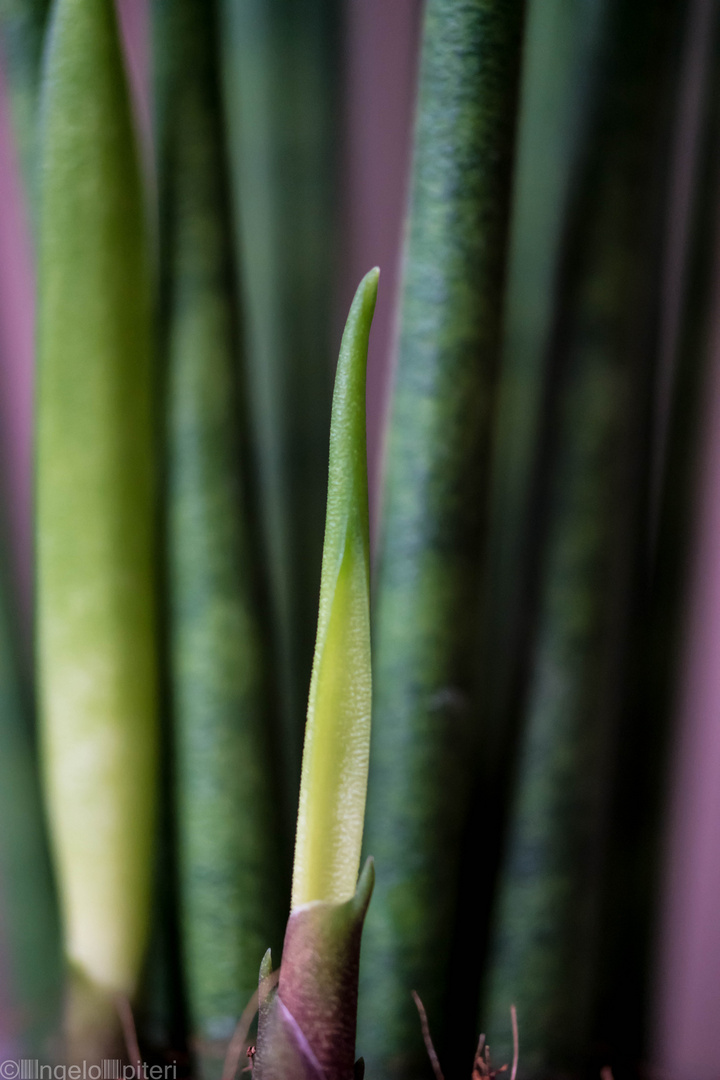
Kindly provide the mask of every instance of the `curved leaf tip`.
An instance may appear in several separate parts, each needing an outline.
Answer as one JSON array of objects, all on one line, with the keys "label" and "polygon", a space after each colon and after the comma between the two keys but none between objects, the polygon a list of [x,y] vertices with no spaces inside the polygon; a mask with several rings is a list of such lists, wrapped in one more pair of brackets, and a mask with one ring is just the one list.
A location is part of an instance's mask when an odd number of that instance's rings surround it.
[{"label": "curved leaf tip", "polygon": [[356,292],[342,339],[336,376],[331,423],[327,510],[317,633],[307,717],[293,879],[292,908],[318,900],[340,903],[354,897],[360,860],[368,771],[371,700],[371,667],[369,601],[369,540],[365,411],[366,364],[370,329],[376,301],[379,271],[376,267],[364,276]]}]

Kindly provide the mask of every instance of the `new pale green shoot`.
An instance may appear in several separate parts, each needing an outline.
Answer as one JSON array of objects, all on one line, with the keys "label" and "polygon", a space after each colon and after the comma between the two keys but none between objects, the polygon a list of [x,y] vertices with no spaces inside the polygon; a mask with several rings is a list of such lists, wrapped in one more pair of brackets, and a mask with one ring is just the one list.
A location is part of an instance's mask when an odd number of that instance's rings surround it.
[{"label": "new pale green shoot", "polygon": [[366,366],[369,334],[376,300],[379,271],[375,268],[362,279],[353,301],[342,341],[336,376],[331,422],[328,497],[317,634],[307,715],[293,878],[292,909],[311,901],[345,902],[355,894],[360,858],[367,785],[371,706],[371,666],[369,604],[369,542],[365,415]]}]

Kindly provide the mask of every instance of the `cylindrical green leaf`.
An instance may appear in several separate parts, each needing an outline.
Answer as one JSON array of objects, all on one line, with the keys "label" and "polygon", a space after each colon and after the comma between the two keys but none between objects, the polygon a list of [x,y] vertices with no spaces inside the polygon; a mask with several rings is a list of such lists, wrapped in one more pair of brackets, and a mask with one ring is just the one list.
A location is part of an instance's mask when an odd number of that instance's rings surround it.
[{"label": "cylindrical green leaf", "polygon": [[515,0],[428,0],[425,13],[399,356],[387,449],[386,480],[374,628],[374,728],[365,848],[377,859],[377,887],[364,938],[358,1037],[372,1077],[417,1077],[427,1064],[411,990],[418,991],[427,1008],[433,1033],[442,1044],[448,1030],[445,1015],[462,830],[469,808],[470,785],[477,768],[478,713],[472,704],[489,439],[499,346],[524,3]]},{"label": "cylindrical green leaf", "polygon": [[[662,355],[669,368],[656,372],[656,420],[667,424],[667,437],[657,439],[658,460],[653,463],[661,480],[656,545],[644,612],[641,662],[633,676],[633,690],[628,709],[633,722],[623,727],[619,773],[612,810],[611,859],[604,875],[604,890],[608,895],[601,948],[602,995],[596,1029],[612,1053],[618,1071],[635,1067],[638,1060],[647,1060],[648,1042],[656,1033],[648,1030],[649,1006],[655,991],[658,918],[663,900],[662,878],[667,852],[668,765],[672,762],[683,655],[687,654],[687,604],[703,471],[699,467],[714,387],[715,333],[720,265],[716,240],[720,223],[720,159],[716,151],[720,134],[720,8],[692,3],[683,38],[683,81],[676,95],[675,123],[681,125],[681,138],[675,142],[674,169],[689,180],[686,188],[676,185],[666,207],[674,233],[686,214],[685,225],[668,253],[668,268],[678,285],[677,336],[674,342],[662,341]],[[669,329],[668,312],[664,310],[661,325]]]},{"label": "cylindrical green leaf", "polygon": [[270,692],[266,645],[259,615],[258,566],[250,532],[251,508],[247,488],[247,424],[241,407],[239,330],[235,307],[232,240],[219,86],[214,3],[203,0],[154,0],[154,23],[157,76],[163,339],[167,404],[167,537],[171,694],[180,924],[192,1042],[198,1052],[202,1076],[220,1076],[227,1042],[256,985],[258,965],[268,945],[280,946],[289,890],[289,842],[284,851],[279,832],[279,771],[272,756]]},{"label": "cylindrical green leaf", "polygon": [[[467,831],[457,934],[459,971],[468,964],[482,966],[508,815],[532,622],[533,593],[537,577],[537,518],[547,462],[544,450],[544,416],[553,382],[555,304],[562,275],[568,216],[582,169],[595,106],[601,46],[611,0],[529,0],[523,60],[517,152],[509,246],[507,291],[496,412],[493,428],[486,553],[482,588],[483,604],[479,653],[481,720],[480,774],[474,790],[473,818]],[[510,1033],[508,1011],[504,1031]]]},{"label": "cylindrical green leaf", "polygon": [[0,836],[0,922],[2,941],[4,1002],[9,1002],[9,1028],[21,1052],[33,1056],[47,1052],[47,1035],[55,1032],[59,1014],[61,965],[57,912],[46,837],[34,742],[29,721],[29,704],[25,697],[20,676],[12,614],[3,565],[0,580],[0,818],[2,825]]},{"label": "cylindrical green leaf", "polygon": [[154,546],[154,434],[151,356],[151,292],[142,193],[114,7],[108,0],[56,0],[51,17],[42,99],[39,277],[37,448],[37,615],[39,688],[44,782],[63,916],[66,956],[84,982],[104,993],[133,994],[146,947],[155,820],[157,753]]},{"label": "cylindrical green leaf", "polygon": [[333,371],[332,305],[336,235],[336,156],[340,142],[336,121],[340,96],[335,72],[340,54],[338,0],[222,0],[220,25],[224,94],[229,140],[239,287],[244,311],[247,375],[264,556],[268,570],[277,691],[280,696],[285,799],[288,828],[294,821],[303,733],[303,718],[311,670],[323,531],[327,440]]},{"label": "cylindrical green leaf", "polygon": [[667,188],[667,154],[679,5],[648,2],[614,6],[602,54],[602,82],[583,172],[570,213],[553,339],[552,394],[547,412],[544,451],[549,461],[543,527],[535,532],[541,553],[534,634],[511,820],[495,919],[482,1025],[498,1061],[511,1054],[507,1015],[515,1002],[522,1031],[521,1069],[530,1077],[579,1069],[590,1052],[607,809],[637,621],[638,573],[645,542],[651,392],[663,234],[663,201]]},{"label": "cylindrical green leaf", "polygon": [[20,152],[21,165],[27,191],[34,210],[35,194],[37,185],[36,168],[38,116],[38,97],[42,48],[50,0],[0,0],[0,42],[2,58],[8,82],[14,132]]},{"label": "cylindrical green leaf", "polygon": [[507,291],[489,496],[488,545],[483,593],[483,630],[480,659],[482,667],[482,710],[483,828],[486,832],[487,850],[482,871],[484,877],[491,868],[496,811],[501,810],[512,760],[518,692],[529,623],[528,612],[536,550],[534,518],[542,469],[542,417],[551,376],[554,306],[561,272],[566,221],[583,161],[594,105],[599,54],[610,0],[529,0],[523,65],[516,170],[510,231]]},{"label": "cylindrical green leaf", "polygon": [[314,900],[341,903],[354,896],[360,860],[366,797],[370,733],[371,689],[369,586],[369,543],[365,400],[368,340],[376,301],[379,270],[373,269],[361,281],[351,307],[341,345],[332,408],[326,526],[322,565],[318,626],[307,715],[293,877],[292,909]]}]

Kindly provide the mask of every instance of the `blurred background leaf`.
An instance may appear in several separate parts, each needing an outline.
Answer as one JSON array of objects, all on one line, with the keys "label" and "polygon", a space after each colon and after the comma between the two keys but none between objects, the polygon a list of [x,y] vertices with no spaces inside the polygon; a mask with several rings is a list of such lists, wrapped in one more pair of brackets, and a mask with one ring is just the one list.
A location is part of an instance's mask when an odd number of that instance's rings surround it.
[{"label": "blurred background leaf", "polygon": [[177,853],[178,902],[191,1040],[203,1077],[219,1077],[228,1042],[238,1018],[256,987],[259,964],[268,945],[279,952],[289,896],[289,838],[281,837],[278,739],[273,739],[267,628],[260,614],[263,592],[252,508],[248,493],[249,442],[245,395],[240,392],[245,365],[235,302],[235,267],[218,59],[218,31],[215,5],[203,0],[155,0],[154,8],[163,363],[166,409],[166,560],[172,730],[169,740]]},{"label": "blurred background leaf", "polygon": [[[714,446],[716,267],[716,5],[713,0],[531,0],[512,78],[492,2],[447,5],[453,34],[472,13],[483,33],[468,50],[458,39],[441,73],[474,69],[481,92],[468,112],[429,110],[428,66],[421,69],[414,203],[409,214],[397,387],[385,456],[386,492],[377,563],[375,772],[384,779],[370,794],[368,850],[378,856],[378,891],[370,910],[359,1045],[378,1076],[430,1070],[409,991],[425,997],[447,1076],[470,1068],[480,987],[495,1057],[509,1055],[509,999],[520,1008],[521,1069],[527,1075],[612,1063],[617,1079],[662,1050],[664,1070],[683,1080],[713,1080],[718,1066],[712,1015],[720,994],[712,915],[720,872],[713,790],[717,789],[715,641]],[[439,0],[311,0],[155,1],[153,117],[150,123],[146,0],[119,0],[151,226],[157,233],[161,409],[168,499],[165,537],[166,758],[175,731],[178,775],[165,774],[163,843],[156,872],[155,933],[137,1014],[144,1051],[162,1057],[221,1029],[217,1053],[256,977],[239,921],[255,906],[259,953],[280,923],[294,817],[319,578],[332,366],[345,294],[369,265],[384,265],[368,373],[370,487],[379,498],[394,309],[419,27],[443,7]],[[43,987],[33,957],[53,944],[53,906],[33,785],[30,596],[31,251],[16,172],[22,160],[26,219],[33,214],[34,108],[46,3],[1,0],[2,101],[0,123],[0,468],[8,528],[4,602],[8,630],[0,738],[7,741],[8,828],[0,845],[4,1026],[20,1047],[39,1048],[58,1013],[52,961]],[[474,355],[436,398],[432,371],[449,373],[461,312],[478,331]],[[423,212],[448,225],[418,239],[418,169],[459,180],[427,185]],[[455,578],[452,610],[422,584],[424,568],[438,562]],[[264,850],[250,876],[232,856],[262,834]],[[224,633],[207,613],[221,608],[246,630]],[[494,123],[506,133],[500,158],[485,153]],[[418,291],[419,245],[436,292]],[[413,533],[413,500],[438,514]],[[31,932],[25,887],[36,890],[38,933]],[[661,1034],[648,1043],[647,1016],[662,1017]],[[446,332],[433,369],[433,326]],[[517,138],[510,137],[514,107],[520,60]],[[508,261],[506,299],[494,272]]]}]

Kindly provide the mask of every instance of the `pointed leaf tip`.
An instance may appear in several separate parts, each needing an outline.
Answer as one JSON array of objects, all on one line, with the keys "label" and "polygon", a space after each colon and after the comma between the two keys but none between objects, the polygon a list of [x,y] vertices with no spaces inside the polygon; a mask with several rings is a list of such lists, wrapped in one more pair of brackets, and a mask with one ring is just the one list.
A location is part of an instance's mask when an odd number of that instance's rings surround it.
[{"label": "pointed leaf tip", "polygon": [[363,919],[367,910],[375,884],[375,877],[374,860],[372,856],[368,856],[361,871],[357,884],[356,891],[351,902],[353,905],[356,917]]},{"label": "pointed leaf tip", "polygon": [[268,947],[262,959],[259,971],[259,982],[261,982],[272,973],[272,960],[271,949]]},{"label": "pointed leaf tip", "polygon": [[342,902],[354,897],[360,858],[366,793],[370,735],[371,679],[369,596],[369,541],[365,415],[366,368],[369,334],[376,301],[379,272],[376,267],[363,277],[355,294],[343,336],[337,368],[331,422],[327,510],[317,634],[308,707],[293,878],[292,909],[315,900]]}]

